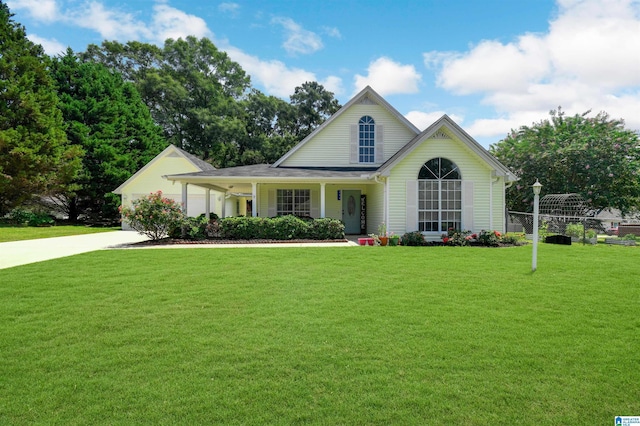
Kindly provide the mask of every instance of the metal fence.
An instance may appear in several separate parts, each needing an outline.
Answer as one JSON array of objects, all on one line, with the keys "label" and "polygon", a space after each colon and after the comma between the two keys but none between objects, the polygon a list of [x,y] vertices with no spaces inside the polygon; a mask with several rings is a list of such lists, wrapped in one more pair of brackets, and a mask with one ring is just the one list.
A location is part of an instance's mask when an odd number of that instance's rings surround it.
[{"label": "metal fence", "polygon": [[[568,224],[582,224],[584,229],[593,229],[604,234],[605,230],[601,220],[587,216],[559,215],[543,214],[539,214],[538,227],[549,234],[566,235],[566,229]],[[507,230],[510,232],[522,232],[529,235],[533,233],[533,214],[531,213],[508,211],[508,217]]]}]

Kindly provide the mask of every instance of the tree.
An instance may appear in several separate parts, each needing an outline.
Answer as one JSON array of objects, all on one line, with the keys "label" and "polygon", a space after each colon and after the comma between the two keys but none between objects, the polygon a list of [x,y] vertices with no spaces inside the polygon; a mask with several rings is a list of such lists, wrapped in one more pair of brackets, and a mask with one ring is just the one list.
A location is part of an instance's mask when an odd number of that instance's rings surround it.
[{"label": "tree", "polygon": [[153,121],[134,84],[123,81],[120,74],[110,71],[99,63],[81,63],[72,50],[68,49],[65,55],[52,61],[51,72],[57,84],[61,108],[67,127],[67,138],[75,144],[83,147],[85,152],[80,173],[73,181],[74,187],[59,191],[55,198],[72,220],[76,220],[81,213],[93,219],[114,219],[118,217],[119,198],[111,192],[167,146],[160,129]]},{"label": "tree", "polygon": [[242,111],[239,101],[248,88],[251,81],[239,64],[230,60],[226,53],[217,49],[211,41],[205,38],[200,39],[190,36],[185,39],[167,39],[162,50],[140,42],[130,42],[125,45],[115,42],[104,42],[100,48],[92,44],[82,58],[100,62],[122,73],[133,81],[156,122],[161,126],[168,141],[219,167],[237,164],[240,144],[245,135],[245,128],[242,118]]},{"label": "tree", "polygon": [[316,82],[305,82],[300,86],[295,88],[294,94],[290,96],[291,104],[295,108],[296,116],[296,134],[301,141],[316,128],[332,115],[340,109],[340,105],[332,92],[328,91],[320,84]]},{"label": "tree", "polygon": [[14,21],[8,7],[0,0],[0,216],[4,215],[7,211],[36,195],[43,194],[65,185],[75,176],[80,165],[81,149],[68,143],[65,133],[62,115],[58,107],[58,99],[53,81],[47,69],[49,58],[45,55],[41,46],[33,43],[27,39],[24,27]]},{"label": "tree", "polygon": [[520,181],[507,190],[507,201],[509,209],[519,211],[531,210],[533,199],[531,186],[537,178],[543,185],[543,190],[545,194],[577,193],[583,196],[596,212],[615,207],[625,214],[640,205],[640,142],[638,133],[624,128],[624,121],[611,119],[607,113],[601,112],[594,117],[588,117],[590,111],[568,118],[560,108],[550,112],[550,119],[512,131],[507,137],[491,147],[490,151],[504,164],[509,167],[520,177]]},{"label": "tree", "polygon": [[239,150],[241,164],[272,163],[283,155],[300,140],[294,133],[295,129],[295,110],[290,104],[279,98],[272,96],[268,96],[253,88],[243,103],[245,115],[244,120],[246,128],[246,137]]}]

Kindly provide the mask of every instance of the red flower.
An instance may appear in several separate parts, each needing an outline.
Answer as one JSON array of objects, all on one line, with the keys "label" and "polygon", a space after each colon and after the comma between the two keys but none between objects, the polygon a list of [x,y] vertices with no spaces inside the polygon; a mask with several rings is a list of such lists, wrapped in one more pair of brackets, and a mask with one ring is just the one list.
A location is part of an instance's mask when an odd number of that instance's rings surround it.
[{"label": "red flower", "polygon": [[445,244],[448,243],[449,239],[450,238],[446,237],[442,239],[444,240],[443,241]]},{"label": "red flower", "polygon": [[476,235],[475,233],[471,235],[472,240],[473,239],[477,239],[477,233]]},{"label": "red flower", "polygon": [[497,231],[494,231],[495,236],[497,237],[501,237],[501,233]]}]

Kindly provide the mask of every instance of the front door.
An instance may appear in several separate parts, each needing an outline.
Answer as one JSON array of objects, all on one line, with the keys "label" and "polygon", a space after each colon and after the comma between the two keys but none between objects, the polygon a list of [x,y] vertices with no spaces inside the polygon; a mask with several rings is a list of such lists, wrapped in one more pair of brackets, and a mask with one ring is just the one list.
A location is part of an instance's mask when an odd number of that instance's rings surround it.
[{"label": "front door", "polygon": [[360,198],[360,190],[344,190],[342,193],[342,220],[345,225],[345,234],[360,234],[360,211],[361,207]]}]

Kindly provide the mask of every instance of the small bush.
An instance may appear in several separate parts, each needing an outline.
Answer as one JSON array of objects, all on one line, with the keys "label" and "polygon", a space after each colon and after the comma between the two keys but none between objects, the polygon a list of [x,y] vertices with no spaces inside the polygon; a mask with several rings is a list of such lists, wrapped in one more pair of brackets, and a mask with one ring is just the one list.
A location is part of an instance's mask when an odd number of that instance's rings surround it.
[{"label": "small bush", "polygon": [[324,240],[345,239],[345,228],[344,223],[338,220],[328,218],[314,219],[310,225],[310,233],[309,237],[312,239],[320,240]]},{"label": "small bush", "polygon": [[55,224],[54,218],[49,214],[41,212],[36,212],[29,210],[17,208],[8,213],[8,219],[9,223],[19,226],[30,226],[34,227],[39,226],[51,226]]},{"label": "small bush", "polygon": [[171,199],[163,197],[161,190],[144,197],[133,201],[132,207],[120,208],[123,220],[127,221],[132,228],[141,234],[145,235],[153,240],[157,240],[167,236],[176,229],[180,227],[184,217],[180,204]]},{"label": "small bush", "polygon": [[401,244],[405,246],[422,246],[426,244],[425,238],[421,232],[417,231],[412,231],[414,232],[409,232],[404,234],[401,239]]},{"label": "small bush", "polygon": [[502,234],[498,231],[493,230],[491,231],[482,230],[477,236],[478,243],[484,246],[499,246],[502,239]]},{"label": "small bush", "polygon": [[452,246],[469,246],[473,238],[470,231],[467,230],[463,231],[455,230],[452,228],[450,228],[447,233],[442,235],[442,241],[446,244]]},{"label": "small bush", "polygon": [[524,244],[525,240],[525,236],[523,234],[509,233],[511,234],[506,234],[502,236],[502,243],[505,244],[516,245],[516,246]]}]

